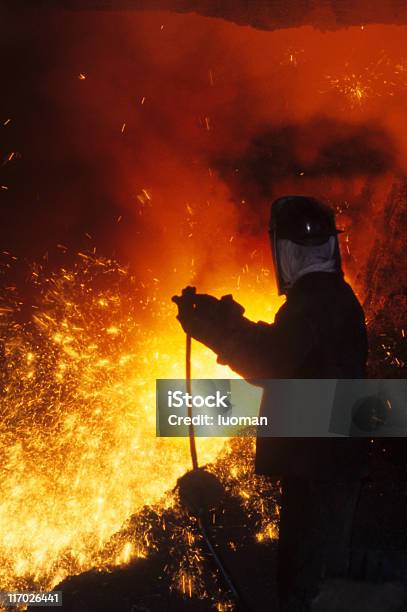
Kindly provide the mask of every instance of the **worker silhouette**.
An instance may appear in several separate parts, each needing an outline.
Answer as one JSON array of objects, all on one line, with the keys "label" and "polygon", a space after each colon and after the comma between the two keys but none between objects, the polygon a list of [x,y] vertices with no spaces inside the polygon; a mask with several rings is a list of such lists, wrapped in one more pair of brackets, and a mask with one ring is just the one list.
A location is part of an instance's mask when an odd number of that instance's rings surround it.
[{"label": "worker silhouette", "polygon": [[[196,294],[192,298],[174,297],[179,309],[178,318],[185,332],[212,349],[218,356],[218,362],[227,365],[247,380],[286,379],[341,379],[364,378],[367,358],[367,338],[363,311],[351,287],[345,282],[342,270],[338,238],[333,212],[317,199],[303,196],[288,196],[277,199],[272,205],[269,231],[275,272],[279,294],[286,294],[286,301],[277,313],[273,324],[249,321],[230,295],[220,300],[208,295]],[[352,522],[359,495],[362,478],[368,474],[368,440],[352,438],[312,437],[303,438],[257,437],[255,468],[257,473],[277,478],[282,487],[277,570],[277,587],[281,612],[304,612],[312,609],[312,602],[317,597],[321,581],[325,575],[347,575]],[[279,406],[269,401],[265,385],[261,411],[278,411]]]}]

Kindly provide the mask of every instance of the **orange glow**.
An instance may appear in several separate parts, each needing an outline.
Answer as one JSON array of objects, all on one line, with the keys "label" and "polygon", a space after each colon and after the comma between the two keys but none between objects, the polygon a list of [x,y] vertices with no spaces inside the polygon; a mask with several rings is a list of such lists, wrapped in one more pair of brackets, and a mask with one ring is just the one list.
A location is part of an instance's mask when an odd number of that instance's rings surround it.
[{"label": "orange glow", "polygon": [[[80,572],[93,566],[119,565],[146,554],[148,541],[133,542],[125,541],[108,556],[100,554],[104,544],[139,507],[160,501],[190,465],[188,440],[155,438],[155,378],[183,378],[185,374],[185,337],[175,318],[176,309],[166,292],[161,293],[160,282],[137,284],[127,271],[113,262],[82,254],[73,270],[64,269],[46,278],[38,269],[34,275],[41,297],[37,305],[34,323],[21,326],[14,323],[12,303],[3,312],[2,328],[8,367],[6,386],[1,398],[2,432],[0,451],[3,459],[1,486],[4,494],[0,512],[0,531],[3,535],[0,550],[0,583],[8,588],[31,576],[36,583],[51,587],[67,574]],[[198,377],[226,377],[233,375],[228,368],[216,364],[215,356],[204,347],[193,343],[193,376]],[[251,286],[243,283],[236,295],[248,302],[250,314],[272,313],[278,300],[267,300]],[[201,464],[214,460],[225,442],[222,438],[198,439],[198,451]],[[192,593],[193,585],[186,577],[185,590]],[[104,276],[110,279],[106,288],[99,288]]]},{"label": "orange glow", "polygon": [[[91,168],[115,208],[111,231],[119,237],[122,260],[131,262],[129,269],[102,257],[81,252],[77,265],[46,276],[39,268],[32,272],[38,298],[31,322],[24,325],[14,316],[20,304],[12,291],[0,308],[0,324],[7,360],[5,391],[0,399],[1,431],[0,584],[2,589],[34,583],[48,589],[66,576],[92,568],[123,564],[149,553],[148,532],[136,542],[124,541],[109,555],[103,549],[129,516],[146,504],[173,504],[169,491],[190,465],[188,440],[155,438],[155,378],[184,378],[185,338],[175,318],[171,296],[189,284],[219,297],[228,293],[245,306],[248,318],[270,322],[282,301],[275,293],[267,234],[269,201],[288,192],[323,196],[338,212],[338,225],[346,230],[342,246],[347,277],[353,278],[360,295],[365,294],[364,275],[369,256],[382,229],[383,212],[406,172],[407,128],[404,118],[407,101],[407,27],[365,25],[326,33],[307,27],[267,32],[207,18],[158,12],[110,13],[64,13],[60,15],[53,15],[50,31],[60,32],[68,72],[51,67],[44,89],[61,117],[67,117],[66,137],[77,163]],[[197,378],[233,376],[210,351],[194,342],[192,373]],[[259,176],[258,164],[249,172],[253,147],[259,150],[265,133],[268,145],[278,144]],[[215,460],[225,440],[198,439],[199,463]],[[230,478],[242,479],[239,494],[245,505],[253,495],[241,463],[230,467]],[[59,201],[73,216],[89,202],[76,203],[68,188]],[[181,591],[191,598],[195,591],[194,577],[183,572],[177,577]],[[277,536],[267,516],[257,537],[260,541]],[[375,154],[373,168],[364,163],[367,148]],[[10,152],[5,161],[14,165],[17,155]],[[357,140],[357,159],[351,156]]]}]

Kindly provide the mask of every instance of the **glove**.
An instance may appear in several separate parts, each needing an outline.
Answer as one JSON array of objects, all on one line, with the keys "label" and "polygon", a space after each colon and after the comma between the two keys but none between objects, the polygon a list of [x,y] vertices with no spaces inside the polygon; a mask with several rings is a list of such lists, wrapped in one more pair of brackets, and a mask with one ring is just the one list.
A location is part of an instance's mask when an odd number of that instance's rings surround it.
[{"label": "glove", "polygon": [[204,294],[197,294],[195,287],[187,287],[182,292],[182,296],[175,296],[171,299],[177,304],[179,309],[177,318],[180,322],[185,332],[212,349],[218,352],[226,333],[232,328],[236,321],[242,317],[244,310],[241,306],[234,301],[231,295],[225,296],[220,300],[210,295]]},{"label": "glove", "polygon": [[180,322],[185,332],[197,339],[200,339],[200,332],[202,332],[202,327],[206,327],[214,324],[218,317],[219,300],[212,296],[205,294],[197,294],[195,287],[186,287],[182,292],[182,296],[173,296],[172,301],[176,303],[178,307],[178,313],[177,318]]}]

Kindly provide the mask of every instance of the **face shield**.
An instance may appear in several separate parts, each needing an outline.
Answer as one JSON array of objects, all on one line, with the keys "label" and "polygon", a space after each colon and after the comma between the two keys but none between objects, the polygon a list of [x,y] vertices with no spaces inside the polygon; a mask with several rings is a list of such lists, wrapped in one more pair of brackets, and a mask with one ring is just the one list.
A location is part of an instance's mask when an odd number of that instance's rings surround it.
[{"label": "face shield", "polygon": [[334,216],[331,210],[316,199],[303,196],[288,196],[277,200],[272,204],[269,233],[274,267],[279,295],[285,294],[300,277],[308,273],[316,271],[341,272],[341,264],[339,246],[337,235],[340,231],[335,226]]}]

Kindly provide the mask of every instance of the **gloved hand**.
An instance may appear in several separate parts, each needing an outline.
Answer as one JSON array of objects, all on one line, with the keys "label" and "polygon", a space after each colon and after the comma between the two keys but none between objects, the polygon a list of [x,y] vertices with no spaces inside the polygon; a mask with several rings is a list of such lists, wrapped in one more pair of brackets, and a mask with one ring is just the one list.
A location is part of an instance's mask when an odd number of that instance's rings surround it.
[{"label": "gloved hand", "polygon": [[182,292],[182,296],[173,296],[172,300],[177,304],[179,310],[177,317],[186,333],[190,334],[194,338],[208,346],[217,352],[221,346],[222,340],[235,321],[243,315],[244,309],[234,301],[231,295],[223,296],[221,300],[207,294],[197,294],[195,287],[186,287]]},{"label": "gloved hand", "polygon": [[206,294],[196,294],[196,287],[186,287],[182,292],[182,296],[173,296],[172,301],[176,303],[178,307],[178,313],[177,318],[180,322],[185,332],[197,339],[201,341],[202,332],[207,331],[208,326],[212,328],[218,318],[219,300],[216,298]]}]

